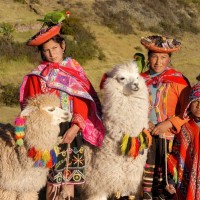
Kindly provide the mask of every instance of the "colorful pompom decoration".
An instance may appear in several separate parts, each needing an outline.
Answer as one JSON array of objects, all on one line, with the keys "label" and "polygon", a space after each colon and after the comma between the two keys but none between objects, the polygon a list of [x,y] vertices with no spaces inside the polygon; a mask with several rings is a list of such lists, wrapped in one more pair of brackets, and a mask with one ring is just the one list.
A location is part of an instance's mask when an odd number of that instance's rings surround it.
[{"label": "colorful pompom decoration", "polygon": [[23,117],[17,117],[15,120],[15,135],[16,143],[17,145],[22,146],[24,143],[23,139],[25,134],[24,132],[25,128],[25,122],[27,120]]},{"label": "colorful pompom decoration", "polygon": [[[31,158],[35,161],[34,166],[37,167],[41,167],[52,168],[55,164],[57,161],[57,157],[59,153],[59,149],[58,146],[55,146],[54,148],[49,151],[50,150],[45,150],[43,151],[35,149],[35,147],[30,148],[27,153],[27,156]],[[21,146],[24,144],[24,140],[23,140],[25,135],[24,131],[25,129],[25,125],[26,119],[22,117],[17,117],[15,120],[15,134],[16,144],[20,146]]]},{"label": "colorful pompom decoration", "polygon": [[28,151],[27,156],[31,158],[35,161],[34,165],[35,167],[52,168],[55,164],[57,161],[57,157],[59,153],[59,149],[58,146],[55,146],[54,148],[49,151],[50,150],[45,150],[43,151],[34,149],[36,148],[34,147],[30,148]]},{"label": "colorful pompom decoration", "polygon": [[150,135],[147,130],[143,129],[143,130],[139,135],[138,137],[130,137],[129,134],[125,134],[122,140],[121,147],[121,151],[122,155],[126,155],[134,158],[135,159],[139,154],[143,154],[145,148],[146,150],[151,144],[151,138],[150,140],[149,135]]}]

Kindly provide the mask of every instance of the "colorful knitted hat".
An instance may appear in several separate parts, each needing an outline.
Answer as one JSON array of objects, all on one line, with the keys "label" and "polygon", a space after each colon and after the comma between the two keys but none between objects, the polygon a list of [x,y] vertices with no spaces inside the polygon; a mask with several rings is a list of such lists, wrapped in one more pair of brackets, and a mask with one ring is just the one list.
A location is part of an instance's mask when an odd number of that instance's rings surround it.
[{"label": "colorful knitted hat", "polygon": [[38,46],[44,43],[53,37],[59,34],[60,32],[61,27],[61,23],[50,27],[46,27],[41,29],[40,30],[39,32],[28,40],[26,44],[29,46]]},{"label": "colorful knitted hat", "polygon": [[191,89],[190,95],[189,98],[189,103],[186,109],[185,110],[183,117],[185,118],[189,118],[190,113],[191,115],[190,110],[190,108],[189,110],[190,105],[193,101],[200,100],[200,83],[198,83],[194,85]]},{"label": "colorful knitted hat", "polygon": [[145,46],[147,49],[156,53],[168,53],[175,52],[181,49],[180,48],[181,43],[174,38],[166,37],[167,36],[151,35],[153,36],[143,37],[141,40],[141,44]]}]

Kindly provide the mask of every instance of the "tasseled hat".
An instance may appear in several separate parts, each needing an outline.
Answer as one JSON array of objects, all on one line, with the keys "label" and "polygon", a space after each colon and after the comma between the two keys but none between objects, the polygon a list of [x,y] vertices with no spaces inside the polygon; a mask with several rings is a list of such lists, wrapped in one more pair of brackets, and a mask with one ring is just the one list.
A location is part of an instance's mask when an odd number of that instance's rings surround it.
[{"label": "tasseled hat", "polygon": [[190,108],[189,110],[190,105],[193,101],[200,100],[200,83],[198,83],[194,85],[191,89],[191,91],[189,97],[189,103],[186,109],[185,110],[183,117],[185,118],[189,118],[190,113],[191,115],[190,110]]},{"label": "tasseled hat", "polygon": [[174,38],[167,37],[163,36],[155,35],[151,35],[153,36],[143,37],[141,40],[141,44],[145,46],[147,49],[156,53],[168,53],[175,52],[181,49],[180,48],[181,43]]}]

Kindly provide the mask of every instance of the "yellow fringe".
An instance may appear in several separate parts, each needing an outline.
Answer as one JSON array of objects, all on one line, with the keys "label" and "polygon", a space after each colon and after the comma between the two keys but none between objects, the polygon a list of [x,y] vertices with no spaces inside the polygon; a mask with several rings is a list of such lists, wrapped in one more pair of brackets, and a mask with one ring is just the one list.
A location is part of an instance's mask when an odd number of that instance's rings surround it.
[{"label": "yellow fringe", "polygon": [[147,144],[146,144],[142,133],[139,134],[140,145],[139,152],[143,152],[143,151],[147,146]]},{"label": "yellow fringe", "polygon": [[125,134],[122,140],[121,149],[122,155],[125,155],[128,142],[129,138],[129,134]]}]

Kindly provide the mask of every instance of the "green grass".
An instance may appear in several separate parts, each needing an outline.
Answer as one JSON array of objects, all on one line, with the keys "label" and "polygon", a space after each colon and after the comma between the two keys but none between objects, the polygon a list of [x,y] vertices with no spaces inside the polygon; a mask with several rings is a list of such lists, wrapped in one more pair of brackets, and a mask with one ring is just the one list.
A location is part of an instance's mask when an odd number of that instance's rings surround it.
[{"label": "green grass", "polygon": [[[96,39],[96,45],[101,48],[107,60],[99,60],[96,56],[92,60],[86,61],[83,65],[84,70],[85,68],[86,73],[100,96],[99,85],[103,73],[111,69],[116,64],[132,59],[134,53],[140,51],[146,55],[146,50],[140,43],[140,37],[152,34],[151,32],[143,30],[135,24],[134,34],[125,35],[119,34],[115,34],[107,27],[100,25],[98,17],[94,13],[91,7],[93,1],[83,0],[83,11],[81,7],[77,9],[76,5],[79,1],[75,0],[70,4],[73,9],[74,16],[79,15],[84,15],[83,19],[85,26],[90,28]],[[36,19],[41,17],[28,9],[27,5],[14,3],[10,0],[10,5],[0,1],[0,16],[2,21],[10,22],[17,26],[22,28],[13,33],[14,40],[23,43],[34,34],[37,32],[39,26],[35,22]],[[182,72],[190,81],[192,85],[196,83],[196,77],[200,72],[199,68],[200,58],[199,48],[200,34],[195,34],[183,32],[179,37],[182,43],[181,51],[173,54],[172,61],[174,68]],[[1,57],[0,62],[0,84],[6,85],[10,83],[14,85],[20,85],[24,75],[28,73],[31,69],[35,68],[37,64],[30,63],[28,59],[24,58],[9,60]],[[0,105],[0,122],[4,123],[8,122],[12,123],[19,111],[19,107],[7,107],[3,105]],[[41,9],[45,9],[44,5],[49,4],[48,10],[54,10],[58,8],[58,6],[55,2],[51,0],[51,2],[45,4],[46,1],[41,1]],[[88,6],[89,14],[84,10]],[[26,24],[29,29],[25,30]],[[95,20],[91,22],[91,18]],[[35,29],[31,29],[31,27],[35,27]],[[10,12],[10,15],[5,14]],[[76,13],[78,9],[80,12]]]},{"label": "green grass", "polygon": [[6,123],[4,124],[9,123],[14,124],[14,121],[20,111],[20,108],[17,106],[14,107],[0,106],[0,112],[1,110],[0,119],[0,123]]}]

